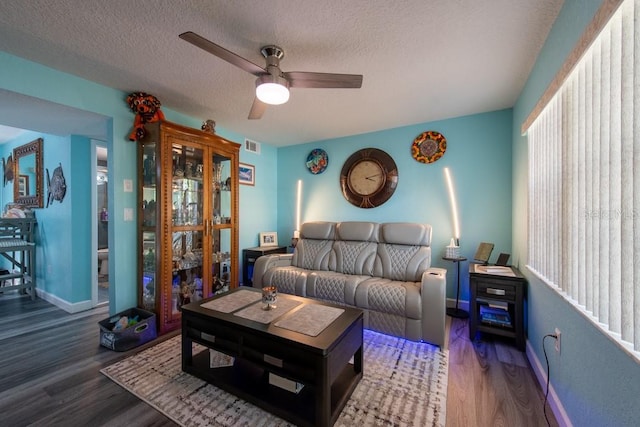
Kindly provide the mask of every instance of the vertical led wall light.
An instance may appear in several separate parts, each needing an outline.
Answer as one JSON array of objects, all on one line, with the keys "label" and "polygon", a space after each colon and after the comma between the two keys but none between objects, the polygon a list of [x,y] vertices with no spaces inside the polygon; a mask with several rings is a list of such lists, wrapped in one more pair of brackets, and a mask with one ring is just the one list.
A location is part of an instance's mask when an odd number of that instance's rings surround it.
[{"label": "vertical led wall light", "polygon": [[453,184],[450,173],[449,168],[445,167],[444,171],[447,184],[450,201],[453,219],[454,231],[454,236],[456,240],[456,245],[459,246],[460,232],[458,213],[456,199]]},{"label": "vertical led wall light", "polygon": [[460,286],[460,266],[461,262],[467,259],[459,254],[460,236],[460,230],[458,212],[454,188],[449,169],[445,167],[444,172],[447,184],[449,195],[452,213],[454,229],[454,238],[452,238],[449,246],[447,247],[445,259],[454,263],[457,264],[457,285],[456,302],[455,307],[448,307],[446,310],[448,316],[459,318],[469,318],[469,312],[459,308]]},{"label": "vertical led wall light", "polygon": [[302,180],[300,179],[297,183],[296,209],[296,226],[291,243],[292,247],[296,247],[299,237],[300,224],[301,212],[301,208],[302,186]]}]

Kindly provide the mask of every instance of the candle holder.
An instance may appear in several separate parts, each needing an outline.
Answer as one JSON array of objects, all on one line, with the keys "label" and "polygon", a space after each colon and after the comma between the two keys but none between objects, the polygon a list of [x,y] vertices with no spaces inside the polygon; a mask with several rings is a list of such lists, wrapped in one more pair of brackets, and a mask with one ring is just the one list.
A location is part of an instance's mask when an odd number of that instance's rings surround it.
[{"label": "candle holder", "polygon": [[277,288],[274,286],[262,287],[262,310],[271,310],[277,308],[276,304],[277,302]]}]

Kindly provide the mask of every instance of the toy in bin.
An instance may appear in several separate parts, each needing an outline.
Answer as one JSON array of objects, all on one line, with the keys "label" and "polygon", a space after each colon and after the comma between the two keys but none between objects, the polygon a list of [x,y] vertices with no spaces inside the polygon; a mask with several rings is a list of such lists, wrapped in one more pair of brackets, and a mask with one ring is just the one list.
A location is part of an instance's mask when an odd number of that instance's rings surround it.
[{"label": "toy in bin", "polygon": [[131,308],[99,322],[100,332],[100,345],[116,351],[126,351],[157,338],[155,314],[151,312],[137,308]]}]

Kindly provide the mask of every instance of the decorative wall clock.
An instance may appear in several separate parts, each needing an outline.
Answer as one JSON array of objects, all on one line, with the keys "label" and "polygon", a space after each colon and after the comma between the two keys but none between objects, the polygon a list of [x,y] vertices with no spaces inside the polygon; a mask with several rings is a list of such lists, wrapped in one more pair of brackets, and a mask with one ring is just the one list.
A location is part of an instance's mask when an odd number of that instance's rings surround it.
[{"label": "decorative wall clock", "polygon": [[418,135],[414,140],[411,149],[412,157],[417,161],[423,163],[433,163],[442,157],[446,150],[446,140],[444,136],[438,132],[434,131],[427,131]]},{"label": "decorative wall clock", "polygon": [[347,201],[358,207],[365,208],[371,208],[379,206],[384,203],[393,195],[398,183],[398,170],[393,158],[384,151],[373,148],[364,148],[353,153],[344,163],[340,177],[340,183],[343,195]]}]

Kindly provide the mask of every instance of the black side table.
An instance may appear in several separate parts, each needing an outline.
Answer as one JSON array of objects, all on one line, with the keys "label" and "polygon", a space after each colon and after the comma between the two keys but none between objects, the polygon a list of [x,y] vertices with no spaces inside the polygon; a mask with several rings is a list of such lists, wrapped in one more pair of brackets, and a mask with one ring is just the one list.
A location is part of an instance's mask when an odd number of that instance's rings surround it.
[{"label": "black side table", "polygon": [[[516,267],[504,267],[506,272],[493,273],[485,267],[473,263],[470,267],[470,308],[471,314],[469,322],[469,338],[474,341],[477,331],[515,339],[517,348],[521,351],[526,351],[526,336],[524,328],[524,301],[526,294],[527,280]],[[498,306],[498,313],[503,314],[497,318],[489,314],[482,314],[484,309]]]},{"label": "black side table", "polygon": [[457,264],[457,286],[456,303],[455,308],[451,307],[446,309],[446,313],[450,316],[456,318],[461,318],[465,319],[469,317],[469,313],[464,310],[459,308],[460,281],[460,263],[468,259],[465,257],[457,257],[455,258],[443,257],[444,260],[451,261],[455,264]]},{"label": "black side table", "polygon": [[261,256],[271,254],[276,254],[278,253],[283,254],[287,253],[287,247],[283,246],[269,246],[265,247],[256,247],[243,249],[243,280],[242,282],[244,286],[252,286],[253,284],[252,277],[253,279],[253,269],[256,259]]}]

